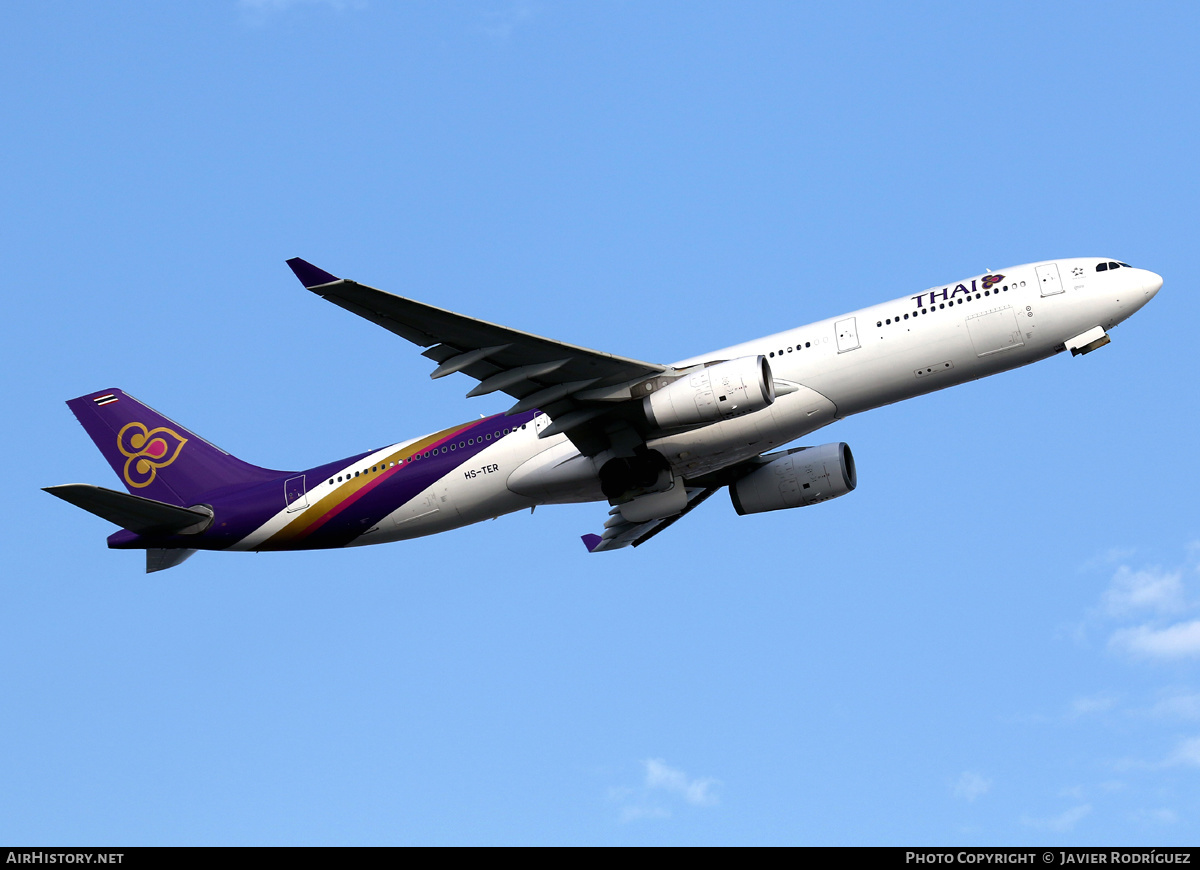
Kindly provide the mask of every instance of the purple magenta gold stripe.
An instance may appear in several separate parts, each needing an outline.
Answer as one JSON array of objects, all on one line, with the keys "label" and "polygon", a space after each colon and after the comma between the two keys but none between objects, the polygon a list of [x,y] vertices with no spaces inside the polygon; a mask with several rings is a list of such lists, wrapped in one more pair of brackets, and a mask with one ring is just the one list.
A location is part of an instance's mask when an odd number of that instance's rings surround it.
[{"label": "purple magenta gold stripe", "polygon": [[396,465],[376,474],[369,474],[359,480],[353,478],[326,496],[270,537],[260,545],[264,549],[270,549],[285,541],[294,541],[312,534],[369,493],[388,479],[412,464],[408,457],[440,447],[458,438],[464,433],[485,421],[473,421],[468,424],[455,426],[414,442],[399,450],[394,451],[372,464],[396,462]]}]

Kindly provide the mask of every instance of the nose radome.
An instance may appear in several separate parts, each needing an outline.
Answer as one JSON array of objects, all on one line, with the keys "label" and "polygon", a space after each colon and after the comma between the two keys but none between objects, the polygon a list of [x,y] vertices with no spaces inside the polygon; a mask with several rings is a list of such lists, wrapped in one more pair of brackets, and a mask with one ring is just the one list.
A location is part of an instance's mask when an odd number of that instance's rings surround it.
[{"label": "nose radome", "polygon": [[1143,286],[1145,292],[1148,298],[1152,298],[1162,286],[1163,280],[1158,274],[1147,271],[1145,280]]}]

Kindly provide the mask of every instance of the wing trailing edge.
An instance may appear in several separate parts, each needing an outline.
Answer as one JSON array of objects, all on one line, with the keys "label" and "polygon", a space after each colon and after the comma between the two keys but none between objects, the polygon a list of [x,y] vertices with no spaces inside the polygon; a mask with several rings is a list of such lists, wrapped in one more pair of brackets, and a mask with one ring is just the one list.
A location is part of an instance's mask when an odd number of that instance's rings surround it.
[{"label": "wing trailing edge", "polygon": [[479,382],[466,396],[474,397],[502,391],[517,401],[505,412],[510,415],[536,407],[556,422],[555,434],[564,432],[585,455],[595,455],[610,445],[609,431],[615,427],[636,429],[645,422],[640,416],[640,396],[635,402],[633,389],[647,380],[667,373],[669,367],[585,348],[470,317],[334,276],[298,257],[286,261],[301,283],[311,292],[425,349],[421,354],[437,364],[430,376],[436,379],[459,372]]},{"label": "wing trailing edge", "polygon": [[589,552],[599,552],[623,548],[627,546],[638,547],[682,518],[716,492],[721,487],[687,487],[688,502],[684,509],[673,516],[636,523],[628,522],[621,517],[619,507],[612,508],[602,535],[588,534],[581,536],[582,540]]}]

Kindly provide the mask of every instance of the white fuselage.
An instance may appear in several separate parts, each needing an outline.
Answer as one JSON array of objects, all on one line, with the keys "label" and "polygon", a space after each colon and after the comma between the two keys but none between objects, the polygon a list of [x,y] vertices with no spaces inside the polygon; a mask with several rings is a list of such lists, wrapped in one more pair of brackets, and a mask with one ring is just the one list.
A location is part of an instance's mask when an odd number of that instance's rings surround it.
[{"label": "white fuselage", "polygon": [[[1127,267],[1098,272],[1096,257],[1035,263],[985,274],[679,361],[674,368],[760,355],[767,356],[779,396],[764,410],[649,440],[646,446],[664,455],[677,477],[697,477],[768,452],[846,416],[1034,362],[1064,350],[1064,343],[1096,327],[1107,331],[1143,306],[1163,283],[1153,272]],[[366,544],[425,536],[540,504],[606,500],[600,490],[597,460],[581,455],[564,434],[539,439],[537,433],[551,422],[543,415],[484,449],[468,470],[459,469],[443,477],[352,542]],[[382,449],[378,457],[402,451],[415,439]],[[254,549],[254,541],[248,538],[239,549]]]}]

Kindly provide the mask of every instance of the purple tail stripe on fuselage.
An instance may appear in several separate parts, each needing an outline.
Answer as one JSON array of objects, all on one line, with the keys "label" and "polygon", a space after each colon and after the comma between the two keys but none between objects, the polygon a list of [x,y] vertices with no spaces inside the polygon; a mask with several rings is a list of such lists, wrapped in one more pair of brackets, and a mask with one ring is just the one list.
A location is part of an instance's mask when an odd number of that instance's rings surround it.
[{"label": "purple tail stripe on fuselage", "polygon": [[[311,491],[324,482],[355,471],[353,467],[379,451],[372,450],[302,471],[271,470],[245,463],[121,391],[112,389],[83,396],[66,402],[131,493],[184,507],[203,504],[214,510],[214,523],[199,535],[139,535],[123,529],[109,536],[108,546],[119,549],[163,548],[226,549],[252,534],[287,507],[289,488]],[[407,449],[421,451],[423,458],[413,462],[405,450],[397,448],[401,461],[372,478],[369,485],[338,495],[336,489],[304,509],[305,527],[299,535],[267,538],[260,549],[311,549],[346,546],[392,512],[471,460],[480,452],[532,420],[538,412],[532,411],[508,417],[498,415],[453,427]]]}]

